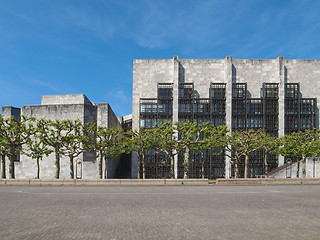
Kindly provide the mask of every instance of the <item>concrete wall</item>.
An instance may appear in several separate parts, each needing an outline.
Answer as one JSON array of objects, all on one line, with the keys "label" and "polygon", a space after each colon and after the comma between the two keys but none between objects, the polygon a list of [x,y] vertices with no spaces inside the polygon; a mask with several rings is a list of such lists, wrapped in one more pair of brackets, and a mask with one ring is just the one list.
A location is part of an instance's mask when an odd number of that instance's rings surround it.
[{"label": "concrete wall", "polygon": [[71,94],[69,95],[46,95],[42,96],[41,105],[52,105],[71,104],[85,104],[92,105],[92,104],[88,98],[83,94]]},{"label": "concrete wall", "polygon": [[[21,115],[23,115],[38,118],[38,119],[43,118],[50,120],[63,120],[67,119],[74,120],[78,120],[84,124],[90,122],[96,123],[101,126],[110,127],[122,127],[108,103],[103,103],[96,106],[89,101],[85,95],[81,94],[79,95],[67,95],[45,96],[42,97],[42,105],[24,106],[21,109]],[[95,153],[85,152],[77,157],[75,160],[75,175],[82,178],[89,179],[98,179],[98,164],[95,158]],[[21,155],[20,162],[15,162],[15,170],[16,178],[35,178],[37,174],[36,160],[30,158],[24,155]],[[50,179],[54,178],[54,174],[55,168],[54,164],[55,158],[55,154],[53,153],[47,157],[44,157],[40,164],[40,178],[46,179]],[[70,178],[69,162],[69,158],[61,155],[60,178],[65,179]],[[20,109],[9,107],[2,107],[3,117],[7,118],[11,115],[20,115]],[[113,177],[119,160],[117,159],[111,159],[108,164],[108,178]],[[6,165],[8,170],[8,160]]]},{"label": "concrete wall", "polygon": [[[85,123],[85,118],[90,118],[90,116],[84,116],[92,114],[95,115],[95,107],[91,105],[92,106],[86,106],[83,104],[65,104],[61,105],[55,104],[57,105],[43,105],[27,106],[23,106],[21,110],[21,114],[27,116],[31,116],[37,118],[45,118],[49,120],[63,120],[67,119],[72,120],[78,120],[83,123]],[[22,156],[20,162],[15,164],[16,170],[16,178],[35,178],[37,169],[35,160],[30,158],[26,156]],[[74,160],[76,163],[79,159],[81,163],[77,165],[78,168],[82,166],[82,171],[83,177],[90,178],[97,178],[97,164],[93,156],[89,159],[84,159],[82,154]],[[53,178],[55,169],[54,164],[55,156],[53,152],[52,154],[42,160],[40,164],[40,178]],[[70,178],[69,162],[69,158],[61,155],[61,165],[60,178]]]},{"label": "concrete wall", "polygon": [[263,83],[279,83],[279,73],[276,71],[278,66],[276,60],[270,59],[259,60],[259,59],[232,59],[233,69],[233,82],[240,83],[248,83],[247,88],[252,98],[260,98],[260,91]]},{"label": "concrete wall", "polygon": [[2,114],[1,114],[4,119],[7,119],[12,117],[10,116],[14,116],[16,120],[19,120],[20,118],[20,110],[21,109],[10,106],[3,106],[2,109]]},{"label": "concrete wall", "polygon": [[[320,84],[320,60],[301,60],[292,59],[288,60],[285,60],[285,82],[290,83],[295,83],[300,82],[300,90],[303,98],[315,98],[319,98],[320,92],[319,94]],[[317,99],[317,111],[316,116],[317,114],[316,125],[318,129],[320,127],[319,122],[319,116],[320,100]]]},{"label": "concrete wall", "polygon": [[[306,178],[319,178],[320,176],[320,158],[307,158],[306,160],[300,161],[299,177],[302,178],[303,176],[303,168],[305,165],[306,173]],[[297,178],[297,169],[298,165],[297,163],[293,163],[293,164],[289,166],[270,176],[270,178]]]},{"label": "concrete wall", "polygon": [[179,82],[194,83],[194,88],[197,92],[196,96],[203,98],[209,98],[209,90],[211,82],[218,83],[224,83],[226,79],[224,77],[224,69],[225,63],[224,59],[179,59],[180,66],[179,71]]}]

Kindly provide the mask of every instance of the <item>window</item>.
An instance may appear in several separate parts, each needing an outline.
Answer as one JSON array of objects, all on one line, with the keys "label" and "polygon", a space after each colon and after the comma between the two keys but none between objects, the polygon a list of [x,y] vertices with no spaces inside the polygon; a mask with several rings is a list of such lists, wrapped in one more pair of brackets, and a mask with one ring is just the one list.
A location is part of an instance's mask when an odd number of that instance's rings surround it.
[{"label": "window", "polygon": [[212,113],[215,114],[225,114],[225,102],[213,102],[212,105]]},{"label": "window", "polygon": [[140,105],[140,114],[141,114],[150,113],[148,114],[152,113],[156,114],[157,112],[157,104],[153,103],[143,103],[141,104]]},{"label": "window", "polygon": [[188,99],[193,98],[193,92],[192,88],[179,88],[179,98],[184,98]]},{"label": "window", "polygon": [[182,99],[189,99],[193,98],[194,93],[193,92],[194,88],[193,90],[193,83],[179,83],[179,98]]},{"label": "window", "polygon": [[232,114],[246,114],[246,101],[244,100],[233,100],[232,103]]},{"label": "window", "polygon": [[235,98],[246,98],[246,96],[247,88],[246,83],[234,83],[232,86],[232,97]]},{"label": "window", "polygon": [[301,114],[314,114],[315,103],[315,99],[301,99],[301,110],[300,108]]},{"label": "window", "polygon": [[278,127],[278,116],[266,116],[266,121],[265,125],[266,124],[265,128],[268,129],[277,129]]},{"label": "window", "polygon": [[299,101],[294,99],[286,99],[285,102],[285,114],[298,114],[299,110]]},{"label": "window", "polygon": [[268,99],[266,100],[265,101],[265,113],[268,114],[273,114],[277,115],[278,113],[278,100],[274,100]]},{"label": "window", "polygon": [[262,126],[262,118],[258,117],[248,117],[247,120],[247,128],[261,128]]},{"label": "window", "polygon": [[226,88],[226,84],[222,83],[211,83],[210,94],[211,98],[216,99],[223,99],[225,98]]},{"label": "window", "polygon": [[145,119],[140,119],[140,128],[148,129],[149,128],[154,128],[157,121],[157,119],[155,118],[143,118]]},{"label": "window", "polygon": [[285,98],[298,98],[299,96],[299,83],[289,83],[285,84]]},{"label": "window", "polygon": [[245,129],[246,127],[246,123],[245,119],[246,121],[245,117],[240,116],[238,117],[233,117],[232,120],[232,128],[235,129],[239,130],[241,129]]},{"label": "window", "polygon": [[179,103],[178,109],[179,113],[192,113],[193,105],[194,104],[188,103],[181,103],[180,105]]},{"label": "window", "polygon": [[172,88],[158,88],[158,98],[161,99],[171,99],[172,97]]},{"label": "window", "polygon": [[194,112],[197,113],[209,114],[210,112],[210,104],[206,103],[207,104],[196,103],[194,106]]},{"label": "window", "polygon": [[248,114],[262,114],[262,102],[259,98],[259,100],[255,100],[249,99],[248,102],[247,108]]},{"label": "window", "polygon": [[285,117],[285,129],[288,130],[298,130],[298,116],[296,115],[288,115],[286,116]]},{"label": "window", "polygon": [[172,112],[172,104],[170,103],[165,103],[163,104],[158,104],[158,112],[160,113],[167,114],[171,114]]},{"label": "window", "polygon": [[313,115],[309,116],[311,115],[307,116],[305,116],[301,117],[300,125],[301,129],[301,130],[312,129],[315,127],[314,123],[314,119]]},{"label": "window", "polygon": [[276,83],[264,83],[262,88],[263,92],[261,95],[262,97],[270,99],[268,98],[278,98],[278,84]]},{"label": "window", "polygon": [[212,124],[216,127],[220,126],[224,126],[225,124],[225,118],[223,117],[213,117],[212,120]]}]

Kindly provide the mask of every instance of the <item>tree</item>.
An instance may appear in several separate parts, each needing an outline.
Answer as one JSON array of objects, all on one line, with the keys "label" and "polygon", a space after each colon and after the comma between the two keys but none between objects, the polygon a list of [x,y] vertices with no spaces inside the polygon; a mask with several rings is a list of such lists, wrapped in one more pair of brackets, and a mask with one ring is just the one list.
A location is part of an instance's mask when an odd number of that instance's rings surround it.
[{"label": "tree", "polygon": [[89,131],[94,137],[94,141],[91,142],[91,146],[88,148],[97,152],[96,156],[99,160],[98,165],[98,174],[100,179],[102,179],[103,174],[103,159],[105,160],[104,177],[107,178],[108,160],[118,156],[127,150],[125,147],[126,139],[125,135],[123,130],[115,128],[106,128],[101,126],[97,126],[94,124],[89,124]]},{"label": "tree", "polygon": [[53,120],[40,119],[37,123],[37,127],[38,131],[40,134],[40,138],[43,143],[53,148],[55,153],[55,173],[54,177],[59,180],[60,174],[60,156],[63,155],[62,147],[63,143],[68,135],[72,133],[72,129],[67,127],[68,121],[71,121],[69,120],[57,120],[51,121]]},{"label": "tree", "polygon": [[153,148],[157,150],[157,151],[164,152],[169,157],[171,164],[171,178],[174,178],[174,156],[177,155],[182,148],[182,146],[180,142],[178,142],[176,129],[172,126],[171,122],[166,121],[166,122],[152,130],[154,138],[153,139]]},{"label": "tree", "polygon": [[215,127],[212,123],[208,122],[201,124],[201,134],[203,135],[202,139],[199,143],[195,145],[195,151],[201,153],[202,165],[202,178],[204,178],[204,151],[207,150],[211,150],[213,156],[214,155],[219,155],[223,153],[224,152],[225,144],[225,140],[228,130],[226,126],[221,126]]},{"label": "tree", "polygon": [[[2,153],[9,157],[9,178],[15,178],[15,169],[14,162],[17,156],[22,150],[22,146],[29,141],[30,137],[34,134],[34,128],[31,121],[34,121],[34,118],[28,118],[24,116],[21,116],[21,119],[17,120],[12,116],[10,119],[2,119],[1,122],[2,127],[1,128],[1,139]],[[5,166],[3,163],[3,169],[5,172]],[[4,161],[4,159],[1,160]]]},{"label": "tree", "polygon": [[146,173],[145,162],[146,152],[151,149],[155,146],[154,141],[155,140],[154,129],[142,129],[142,128],[139,130],[135,130],[131,131],[132,141],[132,146],[135,151],[136,151],[138,159],[138,178],[139,180],[141,178],[140,173],[140,167],[142,164],[142,178],[145,179],[146,177]]},{"label": "tree", "polygon": [[189,157],[190,155],[190,150],[194,150],[197,153],[201,153],[202,178],[204,178],[204,154],[205,150],[209,150],[211,145],[213,147],[213,141],[209,143],[207,139],[210,135],[215,135],[217,130],[210,121],[199,125],[198,126],[197,122],[192,123],[188,121],[183,123],[179,122],[174,124],[175,128],[179,135],[178,142],[181,150],[185,151],[184,168],[184,178],[189,177],[190,161]]},{"label": "tree", "polygon": [[47,145],[42,141],[39,135],[40,134],[35,133],[33,137],[28,140],[26,144],[27,148],[27,149],[23,151],[24,154],[32,158],[32,159],[36,159],[37,167],[37,174],[36,178],[39,179],[40,177],[40,160],[44,159],[43,158],[43,156],[48,156],[54,151],[50,149],[49,149]]},{"label": "tree", "polygon": [[[284,156],[292,159],[292,160],[297,162],[297,170],[296,177],[299,178],[300,176],[300,164],[301,160],[305,160],[305,158],[310,156],[313,157],[319,154],[319,146],[320,148],[319,139],[319,130],[306,130],[304,131],[294,132],[290,134],[283,137],[283,146],[280,148],[279,153]],[[306,177],[306,170],[304,164],[303,169],[303,176]]]},{"label": "tree", "polygon": [[7,154],[7,150],[5,141],[4,140],[5,126],[5,122],[2,116],[0,114],[0,141],[1,165],[1,178],[6,178],[6,167],[5,158]]},{"label": "tree", "polygon": [[190,150],[192,150],[199,141],[200,137],[200,135],[198,132],[198,126],[197,122],[192,123],[189,121],[187,121],[183,123],[177,121],[174,125],[174,130],[178,131],[178,143],[180,147],[179,150],[181,149],[184,153],[184,164],[183,162],[184,170],[184,179],[188,178],[189,176],[190,162]]},{"label": "tree", "polygon": [[65,131],[69,133],[65,136],[61,146],[61,153],[65,156],[69,157],[70,174],[70,178],[74,180],[74,159],[79,156],[79,155],[85,151],[85,147],[84,141],[89,141],[88,137],[89,136],[85,135],[84,126],[79,120],[67,120],[65,123],[66,130]]},{"label": "tree", "polygon": [[264,170],[265,174],[267,174],[269,169],[268,168],[268,155],[273,154],[277,154],[278,152],[279,147],[282,145],[282,139],[280,138],[275,137],[267,133],[263,130],[261,130],[261,149],[264,150]]},{"label": "tree", "polygon": [[226,155],[233,159],[233,163],[235,167],[235,178],[239,178],[239,167],[240,160],[243,156],[245,161],[244,164],[245,167],[244,172],[244,178],[248,178],[248,170],[249,154],[260,149],[261,149],[261,143],[262,139],[261,130],[256,130],[251,129],[244,131],[233,131],[230,135],[226,135],[225,141]]}]

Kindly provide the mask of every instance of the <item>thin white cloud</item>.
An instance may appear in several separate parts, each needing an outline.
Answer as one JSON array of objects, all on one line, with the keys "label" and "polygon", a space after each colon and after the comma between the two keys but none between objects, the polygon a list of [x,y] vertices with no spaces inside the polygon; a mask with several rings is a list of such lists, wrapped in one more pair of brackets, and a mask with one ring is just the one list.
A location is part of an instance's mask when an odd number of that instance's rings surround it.
[{"label": "thin white cloud", "polygon": [[53,91],[58,92],[60,91],[57,87],[50,83],[43,81],[32,79],[30,80],[24,80],[27,82],[31,84],[41,86]]},{"label": "thin white cloud", "polygon": [[65,13],[64,22],[70,23],[78,27],[96,34],[97,37],[103,40],[107,40],[111,38],[113,35],[115,31],[115,27],[116,27],[109,18],[105,15],[92,12],[91,13],[88,9],[80,8],[70,7],[65,10]]}]

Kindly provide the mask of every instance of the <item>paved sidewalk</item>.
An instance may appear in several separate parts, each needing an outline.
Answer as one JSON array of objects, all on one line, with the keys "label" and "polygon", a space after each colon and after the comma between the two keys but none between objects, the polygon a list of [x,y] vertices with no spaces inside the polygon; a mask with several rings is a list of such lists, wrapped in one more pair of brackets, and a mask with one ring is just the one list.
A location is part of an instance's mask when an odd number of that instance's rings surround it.
[{"label": "paved sidewalk", "polygon": [[57,239],[163,239],[216,239],[220,240],[257,239],[320,239],[320,185],[281,185],[223,186],[144,186],[70,187],[8,186],[0,186],[0,210],[1,214],[0,239],[16,240]]}]

